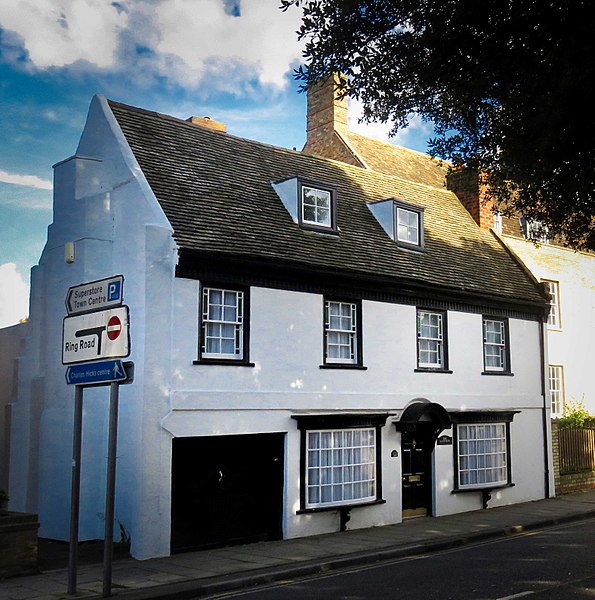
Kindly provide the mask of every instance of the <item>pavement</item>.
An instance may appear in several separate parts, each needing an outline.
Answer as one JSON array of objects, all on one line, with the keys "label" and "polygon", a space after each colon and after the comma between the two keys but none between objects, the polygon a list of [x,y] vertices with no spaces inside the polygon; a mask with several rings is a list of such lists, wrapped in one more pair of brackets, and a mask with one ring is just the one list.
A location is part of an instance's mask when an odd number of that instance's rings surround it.
[{"label": "pavement", "polygon": [[[239,590],[250,586],[318,574],[442,550],[480,541],[595,517],[595,489],[552,498],[454,515],[409,519],[400,524],[334,533],[281,541],[265,542],[186,553],[141,561],[127,557],[114,560],[112,570],[112,595],[121,600],[186,599]],[[103,566],[101,560],[87,564],[78,564],[76,596],[67,594],[68,568],[44,568],[39,574],[17,577],[0,581],[0,600],[53,600],[79,598],[102,598]]]}]

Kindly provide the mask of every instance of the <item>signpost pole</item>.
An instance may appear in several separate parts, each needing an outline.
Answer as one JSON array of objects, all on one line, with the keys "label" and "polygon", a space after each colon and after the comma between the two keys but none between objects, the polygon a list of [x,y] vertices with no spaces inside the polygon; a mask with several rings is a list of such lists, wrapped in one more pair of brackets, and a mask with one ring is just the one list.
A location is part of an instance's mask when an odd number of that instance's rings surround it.
[{"label": "signpost pole", "polygon": [[104,562],[103,585],[103,598],[111,596],[112,572],[113,546],[114,510],[115,496],[116,462],[117,438],[118,416],[119,384],[113,381],[110,385],[110,403],[108,447],[108,457],[106,491],[105,527],[104,544]]},{"label": "signpost pole", "polygon": [[76,594],[77,580],[77,560],[79,525],[80,493],[81,457],[82,435],[82,422],[83,390],[82,386],[75,386],[74,422],[73,439],[73,452],[71,488],[70,542],[69,551],[68,584],[68,594]]}]

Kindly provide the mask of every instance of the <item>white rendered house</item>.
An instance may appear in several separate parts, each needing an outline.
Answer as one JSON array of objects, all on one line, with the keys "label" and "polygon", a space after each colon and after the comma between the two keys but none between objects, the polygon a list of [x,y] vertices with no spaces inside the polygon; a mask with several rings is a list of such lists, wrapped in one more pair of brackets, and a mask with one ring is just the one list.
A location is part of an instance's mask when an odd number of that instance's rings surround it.
[{"label": "white rendered house", "polygon": [[[70,287],[119,274],[124,276],[124,301],[130,311],[131,360],[135,363],[135,382],[121,388],[115,520],[131,535],[133,555],[141,559],[187,549],[247,541],[286,538],[393,523],[414,515],[436,516],[542,498],[553,493],[550,464],[549,409],[545,388],[543,335],[548,306],[544,292],[491,232],[479,229],[454,194],[439,186],[235,137],[201,120],[185,121],[112,102],[95,96],[76,155],[56,166],[54,218],[39,265],[32,270],[31,336],[23,358],[17,397],[12,408],[10,491],[12,509],[39,512],[41,537],[68,540],[74,387],[66,385],[61,345],[65,295]],[[108,394],[105,388],[85,389],[82,476],[81,539],[102,538]]]}]

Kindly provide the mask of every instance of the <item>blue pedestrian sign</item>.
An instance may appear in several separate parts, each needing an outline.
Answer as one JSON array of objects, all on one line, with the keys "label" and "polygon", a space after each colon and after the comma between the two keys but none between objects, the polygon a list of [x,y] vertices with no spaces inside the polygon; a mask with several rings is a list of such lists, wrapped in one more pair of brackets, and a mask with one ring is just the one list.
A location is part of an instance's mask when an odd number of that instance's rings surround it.
[{"label": "blue pedestrian sign", "polygon": [[91,385],[104,384],[127,380],[127,375],[124,366],[121,360],[116,359],[82,364],[77,364],[69,366],[66,371],[66,383],[72,385]]}]

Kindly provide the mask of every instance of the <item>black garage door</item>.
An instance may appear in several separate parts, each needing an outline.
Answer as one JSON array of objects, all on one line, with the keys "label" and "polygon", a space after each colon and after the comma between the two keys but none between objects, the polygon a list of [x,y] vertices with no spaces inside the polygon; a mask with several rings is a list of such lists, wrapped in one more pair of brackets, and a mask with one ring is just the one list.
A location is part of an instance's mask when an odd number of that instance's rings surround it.
[{"label": "black garage door", "polygon": [[172,532],[171,545],[172,553],[210,547],[282,538],[283,483],[284,461],[284,434],[245,435],[174,438],[172,452]]}]

